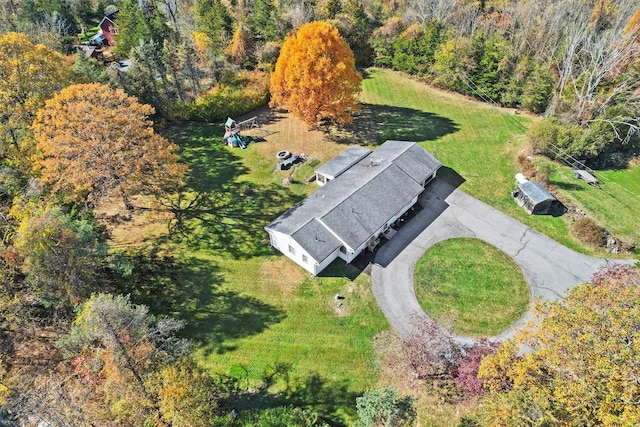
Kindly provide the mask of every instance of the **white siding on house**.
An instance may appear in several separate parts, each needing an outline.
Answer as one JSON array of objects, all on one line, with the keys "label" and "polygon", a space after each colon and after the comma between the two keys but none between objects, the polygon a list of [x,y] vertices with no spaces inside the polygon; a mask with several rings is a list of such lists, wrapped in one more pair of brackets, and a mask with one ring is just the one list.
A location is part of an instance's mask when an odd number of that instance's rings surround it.
[{"label": "white siding on house", "polygon": [[320,271],[322,271],[317,269],[318,262],[310,255],[293,239],[289,236],[279,232],[271,231],[270,234],[271,245],[275,248],[294,261],[306,270],[315,275]]},{"label": "white siding on house", "polygon": [[344,250],[344,252],[340,251],[341,250],[338,251],[337,256],[346,262],[349,263],[360,253],[355,253],[354,251],[347,247],[343,246]]},{"label": "white siding on house", "polygon": [[317,274],[338,257],[349,263],[353,261],[372,241],[383,233],[417,202],[419,194],[424,191],[426,183],[431,180],[442,165],[438,160],[414,142],[402,141],[387,141],[374,151],[354,146],[316,170],[316,181],[324,186],[288,210],[265,227],[271,236],[272,246],[313,274]]},{"label": "white siding on house", "polygon": [[337,257],[338,259],[339,250],[336,250],[336,251],[327,257],[324,261],[317,265],[316,266],[316,270],[313,274],[315,275],[319,274],[322,270],[329,266]]}]

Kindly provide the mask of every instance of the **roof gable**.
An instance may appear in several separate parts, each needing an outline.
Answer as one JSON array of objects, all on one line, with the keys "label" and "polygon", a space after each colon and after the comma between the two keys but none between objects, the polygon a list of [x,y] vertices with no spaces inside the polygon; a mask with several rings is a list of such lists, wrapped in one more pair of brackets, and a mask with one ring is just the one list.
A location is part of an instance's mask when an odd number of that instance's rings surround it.
[{"label": "roof gable", "polygon": [[312,258],[319,262],[323,261],[337,249],[342,246],[342,242],[335,237],[318,219],[314,218],[298,230],[292,237]]},{"label": "roof gable", "polygon": [[423,187],[411,179],[398,167],[394,165],[389,165],[356,191],[342,203],[322,217],[322,221],[351,248],[355,249],[363,244],[391,218],[403,207],[423,191]]},{"label": "roof gable", "polygon": [[274,220],[266,229],[276,231],[290,236],[308,252],[317,261],[321,261],[344,244],[355,250],[367,241],[404,207],[423,191],[423,183],[437,171],[442,164],[425,150],[414,142],[400,141],[387,141],[376,150],[362,157],[362,146],[355,150],[345,150],[346,154],[340,162],[347,159],[352,163],[344,172]]}]

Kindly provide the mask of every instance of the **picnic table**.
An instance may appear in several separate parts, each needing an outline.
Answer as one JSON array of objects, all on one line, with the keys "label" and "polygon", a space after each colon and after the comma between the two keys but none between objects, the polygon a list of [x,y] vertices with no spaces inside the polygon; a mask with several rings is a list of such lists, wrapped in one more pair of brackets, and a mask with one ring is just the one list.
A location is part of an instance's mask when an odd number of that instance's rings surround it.
[{"label": "picnic table", "polygon": [[592,174],[588,171],[579,169],[574,169],[573,171],[574,175],[576,178],[584,180],[587,184],[600,188],[600,181]]},{"label": "picnic table", "polygon": [[299,155],[294,153],[290,156],[281,162],[277,163],[277,168],[281,170],[286,170],[288,169],[294,164],[300,160],[300,156]]}]

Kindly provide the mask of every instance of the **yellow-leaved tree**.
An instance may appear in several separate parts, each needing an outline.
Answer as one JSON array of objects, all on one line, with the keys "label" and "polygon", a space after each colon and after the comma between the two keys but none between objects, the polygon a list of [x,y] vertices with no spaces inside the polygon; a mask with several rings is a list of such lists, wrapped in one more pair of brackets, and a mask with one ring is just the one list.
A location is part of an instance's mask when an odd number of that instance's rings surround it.
[{"label": "yellow-leaved tree", "polygon": [[[627,265],[614,265],[595,274],[590,283],[577,286],[563,301],[545,302],[538,305],[536,317],[539,323],[535,329],[527,329],[517,334],[514,342],[509,340],[493,355],[487,356],[481,364],[478,375],[491,392],[483,399],[480,411],[483,425],[500,426],[524,425],[531,426],[567,426],[571,425],[628,426],[640,426],[640,269]],[[524,345],[525,352],[521,353],[518,344]]]},{"label": "yellow-leaved tree", "polygon": [[324,121],[340,124],[349,123],[352,119],[352,114],[360,110],[358,97],[361,90],[362,75],[356,71],[353,53],[336,28],[323,21],[317,21],[302,25],[287,36],[284,42],[271,79],[271,106],[285,108],[309,125],[314,126]]},{"label": "yellow-leaved tree", "polygon": [[121,196],[126,208],[131,209],[130,196],[137,194],[149,194],[160,196],[176,189],[179,185],[187,167],[179,163],[175,154],[176,146],[154,132],[149,116],[155,112],[151,106],[139,103],[135,97],[128,96],[124,91],[100,84],[80,84],[67,87],[46,103],[46,107],[39,111],[33,125],[33,129],[37,142],[37,162],[43,183],[48,184],[52,192],[62,195],[66,200],[94,205],[104,197],[112,195]]},{"label": "yellow-leaved tree", "polygon": [[0,155],[9,155],[18,161],[27,159],[30,154],[29,149],[33,147],[24,141],[37,111],[44,105],[44,101],[66,85],[71,83],[72,72],[70,67],[62,55],[40,44],[34,43],[26,34],[18,33],[0,34]]}]

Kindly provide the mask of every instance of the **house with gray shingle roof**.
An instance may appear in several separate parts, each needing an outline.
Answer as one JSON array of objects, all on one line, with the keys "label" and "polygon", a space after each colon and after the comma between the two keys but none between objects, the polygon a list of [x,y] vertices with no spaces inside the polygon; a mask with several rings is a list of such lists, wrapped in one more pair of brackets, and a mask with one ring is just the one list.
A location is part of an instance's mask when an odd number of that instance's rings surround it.
[{"label": "house with gray shingle roof", "polygon": [[339,155],[322,165],[315,171],[316,179],[316,183],[321,186],[334,179],[355,164],[371,153],[372,151],[364,147],[358,146],[351,146]]},{"label": "house with gray shingle roof", "polygon": [[319,273],[338,257],[349,263],[365,249],[372,246],[382,234],[416,203],[428,182],[435,177],[437,171],[442,165],[439,161],[415,142],[401,141],[387,141],[374,151],[359,147],[351,147],[316,170],[316,179],[322,187],[269,224],[265,229],[269,233],[271,245],[314,275]]}]

